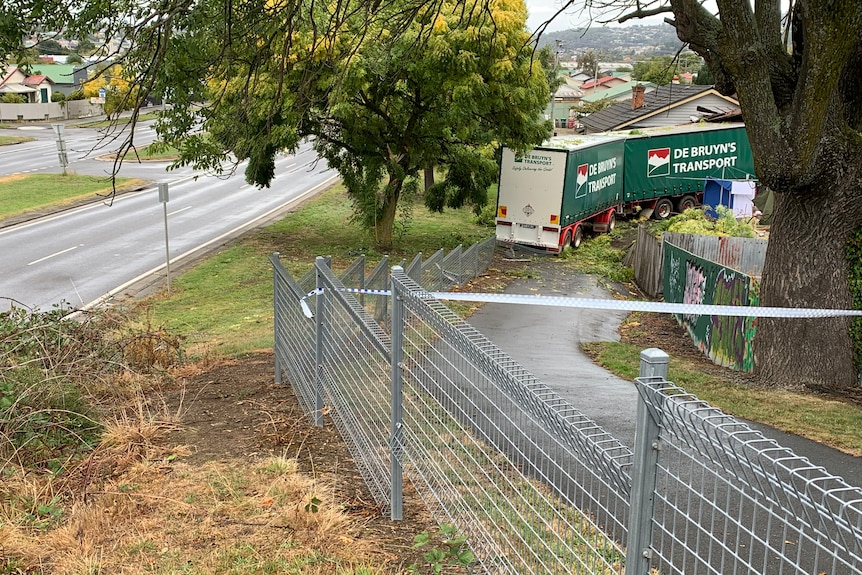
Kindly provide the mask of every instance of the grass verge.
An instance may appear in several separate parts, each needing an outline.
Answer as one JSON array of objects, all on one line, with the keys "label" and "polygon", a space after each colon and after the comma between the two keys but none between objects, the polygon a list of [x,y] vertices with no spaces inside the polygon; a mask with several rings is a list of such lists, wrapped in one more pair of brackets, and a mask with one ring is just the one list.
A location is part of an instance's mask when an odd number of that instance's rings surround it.
[{"label": "grass verge", "polygon": [[9,145],[33,141],[35,138],[28,137],[10,136],[0,136],[0,146]]},{"label": "grass verge", "polygon": [[443,216],[429,213],[424,207],[414,206],[410,213],[410,225],[397,231],[396,246],[389,255],[374,249],[373,235],[352,222],[352,212],[343,187],[336,185],[273,225],[248,235],[241,241],[215,254],[172,282],[172,294],[158,297],[148,303],[155,321],[171,330],[189,335],[192,355],[240,355],[273,346],[272,268],[268,258],[276,251],[291,274],[298,276],[311,269],[316,256],[331,256],[334,270],[343,269],[360,254],[365,254],[369,271],[386,254],[392,265],[411,259],[419,252],[428,257],[440,248],[451,249],[462,243],[465,247],[490,236],[491,230],[476,223],[473,213],[468,209],[448,210]]},{"label": "grass verge", "polygon": [[[15,174],[0,177],[0,218],[10,217],[49,206],[54,207],[69,205],[84,200],[91,200],[96,195],[108,195],[112,189],[110,178],[98,176],[86,176],[71,174]],[[145,180],[130,178],[117,178],[116,184],[118,192],[139,187],[145,184]]]}]

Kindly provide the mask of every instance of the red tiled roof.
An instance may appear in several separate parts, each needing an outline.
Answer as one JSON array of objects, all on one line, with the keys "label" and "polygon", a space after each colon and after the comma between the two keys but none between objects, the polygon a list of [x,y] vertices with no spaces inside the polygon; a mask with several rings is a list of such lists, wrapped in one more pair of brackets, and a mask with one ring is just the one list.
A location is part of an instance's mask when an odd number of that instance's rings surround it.
[{"label": "red tiled roof", "polygon": [[588,89],[594,86],[602,85],[603,84],[616,79],[612,76],[606,76],[595,80],[591,80],[586,82],[581,85],[581,89]]},{"label": "red tiled roof", "polygon": [[49,77],[45,75],[33,75],[28,77],[23,81],[24,85],[37,86],[47,81],[49,83],[53,83]]}]

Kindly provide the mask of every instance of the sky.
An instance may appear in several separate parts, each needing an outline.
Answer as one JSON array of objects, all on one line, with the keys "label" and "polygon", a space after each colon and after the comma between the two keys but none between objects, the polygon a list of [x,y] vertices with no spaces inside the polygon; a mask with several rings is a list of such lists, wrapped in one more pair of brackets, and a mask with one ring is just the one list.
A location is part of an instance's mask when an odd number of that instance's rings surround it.
[{"label": "sky", "polygon": [[[533,31],[560,9],[563,4],[563,0],[525,0],[528,12],[527,28]],[[577,7],[572,7],[566,12],[558,16],[548,27],[546,31],[551,32],[583,27],[589,23],[589,14],[581,12]],[[644,19],[631,21],[630,24],[651,25],[663,24],[663,16]],[[619,26],[615,23],[608,25]]]}]

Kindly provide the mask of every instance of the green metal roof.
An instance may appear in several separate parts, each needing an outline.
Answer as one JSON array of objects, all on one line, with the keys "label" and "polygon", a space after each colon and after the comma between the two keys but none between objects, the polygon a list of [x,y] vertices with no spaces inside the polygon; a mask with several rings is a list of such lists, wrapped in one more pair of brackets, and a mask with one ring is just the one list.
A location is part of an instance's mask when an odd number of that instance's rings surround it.
[{"label": "green metal roof", "polygon": [[32,74],[40,74],[48,76],[54,83],[61,84],[74,84],[73,73],[76,65],[70,64],[47,64],[39,63],[31,66]]}]

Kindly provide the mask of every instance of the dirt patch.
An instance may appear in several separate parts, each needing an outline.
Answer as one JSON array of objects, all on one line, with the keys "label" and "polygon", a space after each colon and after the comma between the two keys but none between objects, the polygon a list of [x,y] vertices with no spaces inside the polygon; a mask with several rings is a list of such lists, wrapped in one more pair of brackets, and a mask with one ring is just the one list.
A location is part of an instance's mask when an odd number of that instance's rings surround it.
[{"label": "dirt patch", "polygon": [[398,571],[418,560],[418,553],[411,549],[414,536],[423,532],[434,533],[438,529],[420,498],[408,483],[405,489],[404,520],[393,521],[376,505],[339,433],[327,417],[323,427],[315,427],[303,412],[289,384],[275,384],[273,353],[260,353],[240,359],[222,362],[201,373],[182,375],[178,378],[179,387],[165,396],[166,407],[175,413],[179,412],[183,427],[168,438],[172,443],[188,445],[192,453],[184,460],[191,464],[203,464],[210,461],[255,460],[274,455],[296,458],[301,471],[334,487],[346,512],[364,522],[366,536],[379,541],[383,551],[392,558],[392,567]]}]

